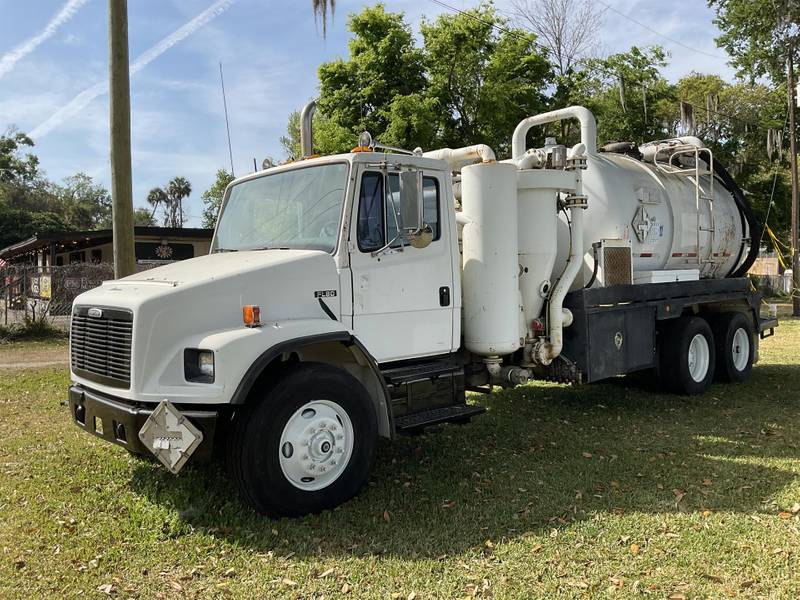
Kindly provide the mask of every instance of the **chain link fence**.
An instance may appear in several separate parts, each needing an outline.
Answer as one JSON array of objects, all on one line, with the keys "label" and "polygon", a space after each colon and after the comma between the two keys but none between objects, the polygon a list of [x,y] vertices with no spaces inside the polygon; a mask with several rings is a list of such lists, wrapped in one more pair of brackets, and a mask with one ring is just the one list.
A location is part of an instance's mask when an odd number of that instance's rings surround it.
[{"label": "chain link fence", "polygon": [[[87,263],[48,267],[9,265],[0,268],[0,324],[7,326],[32,320],[35,321],[44,320],[61,329],[68,330],[72,303],[75,297],[84,292],[100,285],[103,281],[114,279],[113,265],[108,263],[91,264]],[[144,271],[150,265],[141,265],[137,268]]]}]

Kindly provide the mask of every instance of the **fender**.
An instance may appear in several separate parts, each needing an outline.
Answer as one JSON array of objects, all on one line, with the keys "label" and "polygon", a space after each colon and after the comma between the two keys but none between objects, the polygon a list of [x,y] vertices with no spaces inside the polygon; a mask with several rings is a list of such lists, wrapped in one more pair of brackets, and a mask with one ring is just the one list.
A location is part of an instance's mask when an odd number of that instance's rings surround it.
[{"label": "fender", "polygon": [[283,353],[292,351],[303,347],[326,342],[338,342],[347,347],[354,346],[362,355],[376,379],[379,383],[382,397],[374,399],[380,432],[385,437],[394,438],[393,417],[389,392],[376,360],[356,337],[346,330],[341,330],[304,336],[285,340],[271,347],[256,358],[244,374],[230,400],[231,405],[240,405],[244,404],[258,378],[269,364]]}]

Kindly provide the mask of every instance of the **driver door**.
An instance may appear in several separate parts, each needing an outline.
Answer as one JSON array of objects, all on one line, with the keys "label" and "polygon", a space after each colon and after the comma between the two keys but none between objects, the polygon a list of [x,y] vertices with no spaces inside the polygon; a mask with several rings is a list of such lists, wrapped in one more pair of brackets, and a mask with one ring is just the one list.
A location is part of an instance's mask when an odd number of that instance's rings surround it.
[{"label": "driver door", "polygon": [[448,237],[449,228],[445,220],[447,213],[443,210],[445,185],[441,174],[435,172],[423,173],[423,219],[433,230],[433,241],[426,248],[415,248],[397,241],[378,254],[396,235],[401,222],[399,174],[365,166],[360,168],[350,231],[350,261],[353,296],[353,331],[379,363],[444,354],[453,351],[453,265]]}]

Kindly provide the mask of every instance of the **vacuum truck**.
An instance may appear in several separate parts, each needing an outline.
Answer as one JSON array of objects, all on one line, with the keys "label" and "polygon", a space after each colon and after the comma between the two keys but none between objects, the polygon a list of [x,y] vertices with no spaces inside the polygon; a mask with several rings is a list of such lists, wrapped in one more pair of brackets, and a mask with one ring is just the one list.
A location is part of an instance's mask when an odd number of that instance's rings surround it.
[{"label": "vacuum truck", "polygon": [[[365,132],[351,152],[333,156],[312,155],[312,102],[302,111],[302,159],[238,178],[226,190],[209,254],[105,283],[75,298],[71,319],[69,411],[76,425],[135,454],[154,455],[171,471],[220,453],[242,498],[258,512],[271,516],[300,515],[334,507],[355,495],[367,481],[378,439],[418,432],[443,423],[465,423],[486,409],[466,401],[466,391],[486,392],[541,379],[582,385],[649,369],[665,389],[678,394],[701,394],[715,381],[733,384],[746,380],[758,356],[758,340],[772,334],[777,322],[760,314],[761,299],[745,275],[757,252],[757,222],[739,187],[698,138],[686,137],[650,142],[597,145],[595,120],[589,109],[572,107],[526,118],[513,131],[511,159],[499,161],[489,146],[406,151],[381,144]],[[528,132],[534,127],[565,119],[578,120],[581,141],[570,148],[549,137],[543,147],[527,148]]]}]

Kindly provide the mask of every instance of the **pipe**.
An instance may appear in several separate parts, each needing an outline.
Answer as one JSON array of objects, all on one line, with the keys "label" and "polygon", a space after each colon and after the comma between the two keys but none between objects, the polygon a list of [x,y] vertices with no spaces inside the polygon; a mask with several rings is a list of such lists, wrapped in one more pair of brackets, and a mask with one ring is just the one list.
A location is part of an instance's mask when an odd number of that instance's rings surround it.
[{"label": "pipe", "polygon": [[300,129],[300,142],[302,159],[313,155],[313,127],[312,123],[314,114],[316,109],[316,100],[312,100],[303,107],[301,112],[300,119],[301,124]]},{"label": "pipe", "polygon": [[548,317],[549,341],[540,341],[533,347],[533,357],[536,362],[547,366],[561,353],[563,346],[563,328],[569,326],[573,320],[571,312],[563,308],[563,301],[573,282],[583,265],[583,228],[584,206],[570,206],[571,233],[569,257],[564,271],[552,291],[548,305]]},{"label": "pipe", "polygon": [[424,157],[442,160],[448,163],[453,170],[457,170],[464,166],[477,162],[494,162],[496,159],[494,151],[487,145],[481,144],[456,149],[444,148],[423,153]]},{"label": "pipe", "polygon": [[546,164],[547,156],[541,149],[529,149],[522,157],[508,159],[500,162],[506,162],[514,164],[517,166],[518,170],[527,170],[541,168]]},{"label": "pipe", "polygon": [[566,108],[548,112],[526,118],[519,123],[512,136],[512,158],[518,158],[526,153],[526,137],[529,130],[534,126],[575,117],[581,124],[581,142],[585,145],[587,154],[596,155],[597,151],[596,136],[596,123],[593,113],[584,107],[576,106]]}]

